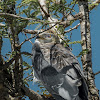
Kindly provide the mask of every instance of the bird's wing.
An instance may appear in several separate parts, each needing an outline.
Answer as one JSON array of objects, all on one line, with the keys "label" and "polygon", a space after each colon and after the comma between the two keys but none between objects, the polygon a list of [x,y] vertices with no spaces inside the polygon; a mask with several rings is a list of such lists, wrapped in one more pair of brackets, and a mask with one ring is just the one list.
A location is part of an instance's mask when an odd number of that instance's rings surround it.
[{"label": "bird's wing", "polygon": [[46,60],[46,59],[41,51],[40,47],[38,43],[34,43],[32,50],[32,56],[33,54],[32,59],[32,63],[35,71],[38,77],[42,82],[46,89],[56,98],[58,99],[56,100],[65,100],[61,97],[60,97],[57,91],[58,87],[62,85],[63,84],[63,80],[61,76],[61,74],[60,76],[56,69],[51,66],[50,65]]},{"label": "bird's wing", "polygon": [[[77,93],[79,92],[80,97],[81,95],[82,100],[87,100],[88,91],[84,76],[84,75],[79,64],[77,59],[76,58],[71,52],[68,48],[64,48],[61,44],[54,44],[56,45],[52,46],[50,54],[51,63],[52,67],[53,67],[59,72],[65,76],[65,81],[63,82],[65,82],[62,86],[67,90],[68,88],[66,88],[65,84],[69,84],[69,86],[71,86],[73,90],[72,91],[69,89],[69,92],[72,93],[73,96],[75,91]],[[77,89],[78,87],[78,91]]]},{"label": "bird's wing", "polygon": [[[41,71],[42,80],[44,83],[44,84],[49,92],[51,92],[51,94],[56,95],[58,95],[60,99],[58,100],[74,100],[74,99],[79,97],[78,96],[79,91],[77,87],[79,86],[75,85],[76,84],[79,82],[79,79],[74,79],[73,81],[73,78],[67,75],[65,76],[61,73],[58,72],[55,68],[51,66],[48,66]],[[77,99],[75,100],[80,100],[81,99]]]},{"label": "bird's wing", "polygon": [[37,78],[41,80],[41,70],[45,68],[45,67],[49,65],[47,61],[45,60],[40,48],[39,44],[38,43],[34,43],[33,47],[32,48],[32,64],[34,69],[36,73],[36,77],[39,77]]},{"label": "bird's wing", "polygon": [[48,66],[42,70],[41,73],[42,78],[45,84],[46,85],[47,85],[52,88],[52,89],[56,91],[55,89],[56,89],[63,84],[64,80],[62,76],[62,75],[59,74],[56,69],[51,66]]},{"label": "bird's wing", "polygon": [[[80,79],[82,75],[81,69],[79,65],[77,60],[76,59],[69,50],[67,52],[67,49],[66,49],[59,44],[53,46],[50,51],[50,59],[51,65],[45,60],[47,59],[43,57],[45,56],[43,55],[39,46],[40,45],[35,43],[32,50],[33,55],[32,59],[32,63],[37,74],[40,79],[43,83],[44,85],[50,93],[54,95],[56,94],[57,96],[54,98],[58,97],[57,100],[73,100],[76,96],[77,98],[77,96],[79,92],[78,87],[79,87],[81,82]],[[82,99],[83,100],[88,100],[86,99]],[[80,99],[76,99],[76,100],[80,100]]]},{"label": "bird's wing", "polygon": [[[65,48],[60,44],[56,44],[53,46],[52,47],[50,51],[50,55],[51,65],[57,69],[59,71],[65,71],[64,74],[66,72],[65,69],[67,69],[71,67],[72,68],[71,71],[72,69],[71,73],[72,72],[71,74],[74,74],[73,70],[74,72],[76,68],[76,71],[78,71],[79,75],[84,76],[80,66],[77,59],[71,52],[69,49]],[[66,66],[70,66],[70,67],[66,67]],[[72,75],[75,76],[77,75]]]}]

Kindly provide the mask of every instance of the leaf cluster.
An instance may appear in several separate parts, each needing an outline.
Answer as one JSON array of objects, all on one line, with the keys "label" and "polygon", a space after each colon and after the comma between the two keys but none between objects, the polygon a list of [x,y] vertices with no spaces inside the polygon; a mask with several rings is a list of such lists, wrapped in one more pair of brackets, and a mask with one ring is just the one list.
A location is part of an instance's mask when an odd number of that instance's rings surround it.
[{"label": "leaf cluster", "polygon": [[[40,12],[38,1],[39,0],[23,0],[17,7],[18,10],[19,8],[19,14],[24,14],[28,17],[39,19],[38,16]],[[24,8],[24,9],[23,10],[23,8]]]}]

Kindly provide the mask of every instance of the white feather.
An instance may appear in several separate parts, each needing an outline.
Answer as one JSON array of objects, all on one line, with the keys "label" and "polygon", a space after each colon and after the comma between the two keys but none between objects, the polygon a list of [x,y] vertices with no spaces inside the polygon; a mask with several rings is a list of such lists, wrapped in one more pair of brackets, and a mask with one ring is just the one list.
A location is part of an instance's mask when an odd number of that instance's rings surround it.
[{"label": "white feather", "polygon": [[68,91],[63,88],[59,88],[58,93],[59,91],[59,95],[63,97],[64,99],[68,100],[72,100],[68,92]]},{"label": "white feather", "polygon": [[34,70],[33,68],[33,86],[34,84],[35,83],[40,81],[35,71]]}]

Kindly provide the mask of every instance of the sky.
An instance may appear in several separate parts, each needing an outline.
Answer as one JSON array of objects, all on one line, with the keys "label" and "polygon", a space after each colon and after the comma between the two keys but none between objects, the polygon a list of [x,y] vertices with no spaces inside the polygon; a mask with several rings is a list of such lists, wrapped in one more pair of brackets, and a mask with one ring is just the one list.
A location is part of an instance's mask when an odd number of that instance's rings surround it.
[{"label": "sky", "polygon": [[[91,11],[90,15],[91,29],[91,38],[92,44],[91,42],[92,46],[92,58],[93,70],[95,74],[97,72],[100,71],[100,29],[99,31],[100,27],[100,19],[99,21],[100,15],[100,4],[97,8],[92,11]],[[99,74],[95,76],[95,82],[98,89],[100,90],[100,74]]]},{"label": "sky", "polygon": [[[100,71],[100,57],[99,59],[100,55],[100,5],[94,9],[90,12],[90,21],[91,37],[92,53],[92,60],[93,72],[95,73],[99,71]],[[10,48],[10,44],[8,39],[4,39],[2,51],[2,55],[3,54],[5,55],[8,51],[12,50]],[[71,40],[74,41],[81,40],[80,30],[80,26],[79,28],[73,31],[72,32],[72,36]],[[74,44],[76,45],[72,45],[72,51],[75,56],[76,56],[80,53],[81,49],[81,48],[80,44]],[[32,47],[31,43],[27,42],[22,46],[21,52],[22,51],[26,51],[31,53]],[[96,86],[100,91],[100,74],[99,74],[95,76],[95,82]],[[33,82],[30,82],[29,84],[30,88],[34,90],[35,91],[37,91],[39,89],[37,85],[35,83],[33,86]],[[20,42],[24,41],[25,37],[24,34],[19,34],[20,40]],[[24,57],[23,56],[23,60],[27,61],[30,65],[32,65],[31,60],[31,59]],[[81,60],[82,59],[78,58],[80,65],[82,66]],[[35,29],[31,27],[33,26],[29,26],[29,27],[26,28],[29,29]],[[76,23],[72,25],[72,27],[76,25]],[[27,75],[26,73],[24,77],[28,76]],[[32,42],[34,42],[34,39],[32,39]],[[31,70],[27,71],[30,72],[30,71]],[[28,100],[28,98],[25,99]],[[69,37],[69,32],[68,35]],[[28,36],[30,36],[29,34]]]}]

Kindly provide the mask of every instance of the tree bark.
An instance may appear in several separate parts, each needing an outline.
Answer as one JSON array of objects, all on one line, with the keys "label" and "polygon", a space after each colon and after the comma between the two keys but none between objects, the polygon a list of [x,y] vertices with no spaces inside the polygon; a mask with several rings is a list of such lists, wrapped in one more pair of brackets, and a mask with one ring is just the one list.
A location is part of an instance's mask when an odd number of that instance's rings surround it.
[{"label": "tree bark", "polygon": [[88,6],[88,0],[80,0],[79,3],[79,9],[83,16],[80,20],[81,35],[82,45],[82,50],[86,50],[88,52],[84,54],[81,59],[82,60],[83,70],[85,73],[87,81],[89,92],[89,100],[99,100],[99,94],[98,90],[95,85],[94,74],[92,68],[92,55],[91,42],[90,27],[89,13]]},{"label": "tree bark", "polygon": [[25,86],[23,88],[24,92],[25,90],[25,95],[29,97],[30,100],[44,100],[42,96],[32,90]]},{"label": "tree bark", "polygon": [[[21,89],[21,87],[23,84],[23,73],[22,60],[21,55],[17,56],[16,55],[20,54],[20,48],[17,48],[17,45],[19,45],[19,39],[18,34],[19,30],[16,28],[18,28],[17,26],[18,24],[15,18],[9,17],[6,18],[6,23],[8,27],[8,32],[10,35],[10,39],[12,52],[14,52],[14,53],[16,57],[16,59],[15,57],[13,63],[10,64],[6,69],[7,71],[7,68],[8,68],[11,73],[10,76],[11,74],[10,78],[11,76],[11,80],[12,81],[6,80],[9,81],[10,86],[8,86],[8,84],[5,85],[12,91],[8,92],[7,90],[8,94],[9,94],[13,96],[13,97],[22,96],[23,96]],[[12,2],[8,0],[4,0],[5,6],[4,4],[4,9],[3,9],[5,13],[14,14],[16,15],[15,6],[15,1]]]},{"label": "tree bark", "polygon": [[[4,75],[3,70],[0,70],[0,99],[3,100],[4,98],[7,94],[6,92],[7,92],[5,87],[4,86]],[[0,36],[0,67],[3,66],[3,61],[1,53],[2,45],[3,41],[2,40],[2,36]]]}]

